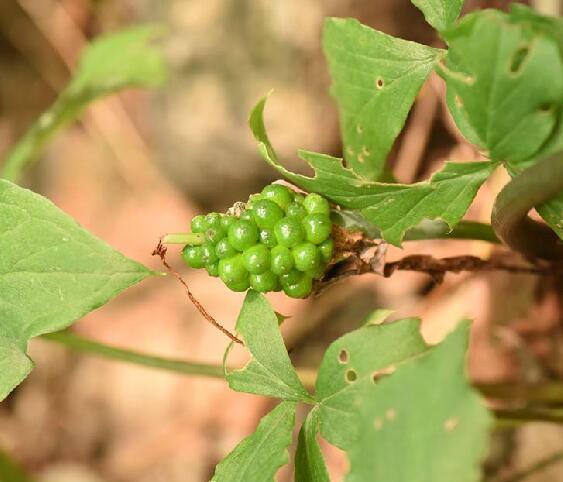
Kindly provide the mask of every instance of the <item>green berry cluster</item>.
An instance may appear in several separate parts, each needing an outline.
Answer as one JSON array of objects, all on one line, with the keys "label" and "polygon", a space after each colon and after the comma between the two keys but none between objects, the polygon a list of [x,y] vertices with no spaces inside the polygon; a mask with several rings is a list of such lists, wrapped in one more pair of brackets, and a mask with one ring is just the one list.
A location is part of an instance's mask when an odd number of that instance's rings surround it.
[{"label": "green berry cluster", "polygon": [[200,245],[186,245],[183,251],[183,259],[190,267],[206,269],[211,276],[217,276],[233,291],[241,292],[251,288],[259,292],[284,291],[289,297],[300,298],[308,296],[312,289],[313,280],[321,278],[332,256],[334,246],[329,203],[320,195],[313,193],[303,196],[280,184],[272,184],[265,187],[262,192],[251,196],[243,211],[239,215],[211,213],[194,217],[191,223],[192,232],[205,234],[205,243]]}]

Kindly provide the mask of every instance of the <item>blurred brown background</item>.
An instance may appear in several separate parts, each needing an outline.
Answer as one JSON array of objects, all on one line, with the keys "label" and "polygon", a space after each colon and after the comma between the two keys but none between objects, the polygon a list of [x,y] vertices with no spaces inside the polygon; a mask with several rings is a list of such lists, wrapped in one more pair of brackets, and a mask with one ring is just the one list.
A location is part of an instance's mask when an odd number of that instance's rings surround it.
[{"label": "blurred brown background", "polygon": [[[130,91],[95,104],[80,122],[59,135],[26,178],[26,185],[47,196],[91,231],[126,254],[158,270],[158,262],[149,255],[161,234],[185,229],[192,215],[211,209],[223,210],[277,177],[260,159],[246,124],[249,108],[264,94],[274,87],[266,116],[271,138],[289,168],[305,170],[295,154],[297,147],[338,155],[341,149],[335,108],[328,94],[329,79],[319,44],[323,17],[351,16],[386,33],[434,45],[441,44],[420,13],[406,0],[174,0],[155,2],[144,0],[0,0],[0,156],[6,151],[64,87],[85,43],[94,36],[137,22],[162,22],[170,27],[165,46],[172,72],[169,84],[157,92]],[[39,340],[30,344],[30,352],[37,365],[32,375],[0,407],[0,445],[42,482],[198,482],[210,480],[215,464],[252,430],[273,403],[265,398],[231,392],[223,381],[184,377],[83,356]],[[293,361],[300,367],[315,368],[330,340],[355,327],[373,309],[381,307],[396,309],[395,317],[421,316],[426,339],[436,343],[464,316],[475,320],[469,367],[473,380],[486,382],[559,380],[563,372],[561,303],[553,286],[532,276],[492,273],[448,275],[444,283],[436,286],[425,275],[400,272],[387,280],[368,275],[334,287],[316,299],[298,302],[277,294],[268,296],[278,312],[293,316],[282,326]],[[228,339],[205,323],[172,278],[147,280],[76,324],[78,333],[98,340],[151,353],[219,364]],[[443,83],[433,76],[425,86],[390,157],[397,178],[404,183],[425,178],[445,160],[475,160],[480,155],[461,138],[444,109]],[[487,480],[498,480],[563,446],[563,431],[556,426],[536,423],[525,428],[496,431],[487,465]],[[198,298],[217,319],[232,327],[244,296],[226,291],[220,281],[183,268],[174,249],[169,259],[185,274]],[[484,242],[428,241],[405,244],[404,250],[390,249],[389,261],[414,252],[446,256],[461,254],[491,256],[493,248]],[[488,223],[494,196],[508,179],[500,170],[481,190],[467,217]],[[337,449],[326,447],[327,460],[335,482],[341,480],[347,464]],[[559,464],[527,480],[549,482],[563,481],[563,465]],[[506,6],[507,1],[467,1],[466,10],[491,6]],[[558,0],[538,0],[534,5],[557,14]],[[290,469],[283,469],[279,480],[291,481]]]}]

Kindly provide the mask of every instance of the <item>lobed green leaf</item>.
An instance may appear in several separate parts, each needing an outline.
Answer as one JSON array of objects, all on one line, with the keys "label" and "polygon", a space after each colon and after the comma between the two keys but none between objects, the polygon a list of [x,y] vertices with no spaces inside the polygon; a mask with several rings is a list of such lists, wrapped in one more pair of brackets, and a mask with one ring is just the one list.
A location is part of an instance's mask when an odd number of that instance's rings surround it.
[{"label": "lobed green leaf", "polygon": [[310,177],[290,172],[281,165],[266,133],[263,117],[266,98],[263,98],[254,108],[250,117],[250,127],[259,144],[259,150],[266,161],[286,178],[303,189],[321,194],[340,206],[345,208],[358,210],[370,222],[380,229],[382,237],[391,244],[399,245],[406,232],[426,219],[443,219],[451,230],[462,218],[481,185],[498,165],[497,162],[448,163],[428,181],[410,185],[392,184],[363,180],[352,171],[343,166],[342,160],[331,156],[305,151],[299,151],[300,157],[312,167],[316,177]]},{"label": "lobed green leaf", "polygon": [[[405,319],[392,323],[378,324],[382,318],[377,311],[375,316],[370,319],[365,326],[343,336],[332,343],[324,354],[316,383],[316,397],[318,405],[321,435],[339,448],[347,448],[359,434],[358,404],[366,392],[374,388],[374,377],[379,376],[379,372],[404,362],[424,352],[428,348],[419,332],[419,319]],[[389,312],[383,312],[384,317]]]},{"label": "lobed green leaf", "polygon": [[296,403],[285,401],[280,404],[261,420],[255,432],[240,442],[230,454],[217,466],[211,482],[273,482],[277,470],[288,462],[287,449],[291,442],[295,419],[295,411]]},{"label": "lobed green leaf", "polygon": [[469,323],[464,322],[443,342],[420,357],[399,367],[393,375],[379,382],[374,390],[364,390],[362,402],[359,407],[360,431],[359,436],[347,450],[351,467],[346,480],[350,482],[363,482],[367,480],[377,480],[399,482],[475,482],[480,481],[480,464],[487,450],[491,417],[477,394],[469,384],[464,375],[464,367],[469,335]]},{"label": "lobed green leaf", "polygon": [[464,4],[464,0],[411,0],[414,5],[422,11],[427,22],[439,31],[443,31],[453,24],[458,17]]},{"label": "lobed green leaf", "polygon": [[330,482],[330,480],[326,466],[317,438],[319,427],[318,408],[313,408],[306,418],[299,433],[298,442],[295,459],[295,482]]},{"label": "lobed green leaf", "polygon": [[14,181],[19,178],[24,168],[35,159],[44,147],[60,129],[77,119],[84,109],[93,101],[128,87],[153,87],[159,85],[166,79],[167,70],[162,53],[152,42],[162,29],[153,25],[144,25],[134,27],[96,39],[86,48],[70,83],[55,102],[32,126],[24,136],[7,155],[2,172],[2,177]]},{"label": "lobed green leaf", "polygon": [[33,366],[24,353],[28,340],[39,335],[62,330],[84,315],[104,304],[123,290],[153,273],[137,262],[127,258],[87,232],[72,219],[43,197],[4,180],[0,180],[0,296],[0,400],[4,399],[13,388],[27,376]]},{"label": "lobed green leaf", "polygon": [[370,180],[379,180],[383,174],[386,157],[403,126],[409,111],[424,81],[432,71],[441,51],[424,45],[396,38],[374,30],[353,19],[330,18],[325,21],[323,36],[323,47],[327,58],[332,80],[331,92],[338,105],[342,136],[345,148],[345,158],[349,166],[359,177]]},{"label": "lobed green leaf", "polygon": [[279,329],[278,318],[271,306],[264,296],[253,290],[249,290],[245,299],[236,324],[237,331],[251,355],[250,361],[241,369],[227,373],[227,380],[231,388],[236,391],[258,394],[288,400],[310,402],[312,398],[301,382],[290,360]]},{"label": "lobed green leaf", "polygon": [[464,16],[460,23],[443,34],[449,45],[446,63],[438,69],[446,81],[448,106],[461,132],[473,143],[488,151],[492,159],[515,163],[524,162],[536,154],[554,132],[559,118],[563,101],[563,63],[558,45],[554,39],[537,28],[537,24],[494,10],[487,10]]}]

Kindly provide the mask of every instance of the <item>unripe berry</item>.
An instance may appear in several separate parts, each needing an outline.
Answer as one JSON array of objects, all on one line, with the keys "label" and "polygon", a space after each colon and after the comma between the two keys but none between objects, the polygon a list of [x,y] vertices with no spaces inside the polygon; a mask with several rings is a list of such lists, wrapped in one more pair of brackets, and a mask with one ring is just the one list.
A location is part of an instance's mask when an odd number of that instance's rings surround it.
[{"label": "unripe berry", "polygon": [[247,209],[241,213],[239,217],[240,220],[248,221],[250,222],[254,222],[253,214],[251,209]]},{"label": "unripe berry", "polygon": [[330,206],[327,200],[318,194],[316,193],[309,193],[305,198],[303,204],[305,208],[309,214],[330,214]]},{"label": "unripe berry", "polygon": [[260,274],[251,274],[249,279],[250,281],[250,286],[255,290],[259,292],[266,292],[277,291],[279,283],[277,276],[270,271],[265,272]]},{"label": "unripe berry", "polygon": [[265,246],[260,243],[249,248],[243,252],[242,256],[245,268],[252,274],[259,274],[267,271],[270,267],[270,250]]},{"label": "unripe berry", "polygon": [[243,292],[249,289],[250,285],[249,277],[244,279],[236,282],[231,282],[225,283],[228,288],[233,291],[238,292]]},{"label": "unripe berry", "polygon": [[334,249],[334,242],[332,238],[329,238],[322,242],[318,247],[322,260],[326,263],[330,262],[332,258]]},{"label": "unripe berry", "polygon": [[215,250],[215,246],[213,244],[209,243],[205,243],[201,248],[202,250],[202,254],[206,264],[210,264],[214,263],[218,261],[218,257]]},{"label": "unripe berry", "polygon": [[215,249],[216,254],[219,259],[229,258],[236,255],[237,251],[230,245],[228,238],[223,238],[216,244]]},{"label": "unripe berry", "polygon": [[244,264],[240,255],[238,255],[233,257],[219,260],[219,275],[225,284],[234,283],[238,283],[248,279],[249,274],[247,270],[245,269]]},{"label": "unripe berry", "polygon": [[205,263],[205,259],[203,253],[202,246],[188,246],[183,249],[182,254],[184,260],[188,266],[198,269],[204,267]]},{"label": "unripe berry", "polygon": [[325,214],[309,214],[303,218],[303,226],[305,231],[306,239],[312,243],[319,244],[326,240],[330,236],[332,229],[332,224],[329,217]]},{"label": "unripe berry", "polygon": [[226,215],[221,218],[221,224],[222,228],[226,231],[228,231],[229,227],[237,221],[237,218],[233,216],[229,215]]},{"label": "unripe berry", "polygon": [[252,214],[256,223],[259,228],[273,228],[279,220],[281,220],[284,216],[284,212],[274,201],[267,199],[260,199],[253,204]]},{"label": "unripe berry", "polygon": [[215,262],[206,264],[206,269],[209,275],[213,277],[218,277],[219,275],[219,266],[218,268],[219,262],[217,261]]},{"label": "unripe berry", "polygon": [[207,222],[205,216],[203,215],[198,215],[191,219],[191,231],[194,233],[204,233],[208,228]]},{"label": "unripe berry", "polygon": [[281,208],[285,211],[287,207],[293,200],[294,194],[290,189],[285,186],[278,184],[272,184],[267,186],[263,189],[261,194],[263,199],[268,199],[274,202]]},{"label": "unripe berry", "polygon": [[314,271],[319,267],[321,260],[320,254],[316,246],[309,242],[305,242],[292,249],[295,267],[298,270],[303,272]]},{"label": "unripe berry", "polygon": [[294,198],[294,202],[299,204],[303,204],[305,197],[304,195],[299,193],[295,193]]},{"label": "unripe berry", "polygon": [[205,236],[208,241],[213,244],[217,244],[220,240],[225,238],[227,234],[223,227],[219,224],[218,226],[210,227],[205,231]]},{"label": "unripe berry", "polygon": [[239,220],[230,226],[228,233],[228,240],[232,247],[241,252],[256,244],[258,240],[258,229],[253,221]]},{"label": "unripe berry", "polygon": [[221,214],[214,212],[212,212],[207,214],[205,218],[207,223],[208,229],[211,228],[221,228],[221,218],[222,218]]},{"label": "unripe berry", "polygon": [[303,276],[303,273],[294,269],[293,269],[287,273],[284,274],[279,276],[280,284],[281,282],[282,286],[291,285],[295,284],[299,282]]},{"label": "unripe berry", "polygon": [[275,234],[279,244],[287,247],[291,247],[295,246],[304,240],[305,234],[301,223],[299,219],[285,217],[276,224],[275,228]]},{"label": "unripe berry", "polygon": [[275,233],[273,228],[265,228],[260,230],[259,236],[260,240],[261,243],[269,248],[271,248],[275,247],[278,243]]},{"label": "unripe berry", "polygon": [[283,289],[285,293],[289,296],[293,298],[304,298],[310,294],[312,289],[312,278],[308,274],[302,273],[300,279],[296,282],[292,284],[287,284],[283,285]]},{"label": "unripe berry", "polygon": [[287,208],[286,213],[287,217],[293,218],[297,218],[302,219],[306,216],[307,212],[303,206],[303,205],[299,203],[293,202]]},{"label": "unripe berry", "polygon": [[289,248],[282,246],[275,246],[271,251],[271,266],[270,268],[273,273],[277,275],[283,275],[289,273],[293,269],[294,265],[293,256]]}]

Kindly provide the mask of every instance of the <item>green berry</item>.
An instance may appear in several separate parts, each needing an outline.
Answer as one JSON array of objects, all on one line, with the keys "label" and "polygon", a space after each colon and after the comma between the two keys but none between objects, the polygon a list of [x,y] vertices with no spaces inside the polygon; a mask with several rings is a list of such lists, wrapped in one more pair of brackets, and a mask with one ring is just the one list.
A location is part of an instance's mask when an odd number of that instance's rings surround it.
[{"label": "green berry", "polygon": [[278,243],[275,233],[273,228],[265,228],[260,230],[259,235],[260,241],[261,243],[269,248],[271,248],[275,247]]},{"label": "green berry", "polygon": [[205,216],[201,215],[198,215],[191,219],[191,231],[194,233],[204,233],[208,228],[207,222]]},{"label": "green berry", "polygon": [[214,263],[218,261],[218,257],[215,250],[215,245],[214,245],[210,243],[205,243],[205,244],[201,246],[202,252],[206,265]]},{"label": "green berry", "polygon": [[221,227],[226,231],[228,231],[229,227],[236,222],[237,218],[233,216],[229,215],[226,215],[221,218]]},{"label": "green berry", "polygon": [[241,256],[239,255],[233,257],[219,260],[218,271],[219,275],[225,284],[241,282],[248,279],[248,272],[245,267]]},{"label": "green berry", "polygon": [[305,197],[305,196],[299,193],[295,193],[294,198],[294,202],[299,204],[303,204]]},{"label": "green berry", "polygon": [[208,226],[208,228],[221,228],[221,218],[222,218],[221,214],[214,212],[210,212],[212,213],[207,214],[205,218]]},{"label": "green berry", "polygon": [[314,270],[307,271],[307,273],[311,278],[316,279],[320,279],[324,276],[326,268],[326,264],[322,263],[320,263],[317,268],[313,269]]},{"label": "green berry", "polygon": [[301,203],[293,202],[287,208],[286,213],[287,217],[293,218],[297,218],[302,219],[306,216],[307,212]]},{"label": "green berry", "polygon": [[235,282],[231,282],[225,283],[227,287],[233,291],[238,292],[242,292],[246,291],[250,287],[250,283],[248,278]]},{"label": "green berry", "polygon": [[282,246],[275,246],[271,251],[271,271],[277,275],[283,275],[289,273],[293,269],[294,263],[293,256],[289,248]]},{"label": "green berry", "polygon": [[251,195],[250,195],[247,203],[247,207],[251,209],[252,209],[255,203],[261,199],[262,199],[262,195],[260,194],[253,194]]},{"label": "green berry", "polygon": [[270,267],[270,250],[262,244],[258,244],[246,249],[242,255],[245,268],[252,274],[259,274],[267,271]]},{"label": "green berry", "polygon": [[273,228],[279,220],[280,221],[284,216],[284,212],[274,201],[267,199],[262,199],[255,202],[252,209],[252,213],[255,221],[259,228]]},{"label": "green berry", "polygon": [[254,222],[239,219],[239,220],[230,226],[228,233],[228,240],[232,247],[241,252],[249,248],[257,243],[259,235],[258,230]]},{"label": "green berry", "polygon": [[293,285],[299,282],[304,275],[305,274],[301,272],[296,270],[297,269],[293,269],[287,273],[284,274],[279,276],[280,283],[284,287],[287,285]]},{"label": "green berry", "polygon": [[287,247],[291,247],[295,246],[304,240],[305,236],[304,230],[299,219],[285,217],[277,223],[274,229],[275,230],[275,234],[279,244]]},{"label": "green berry", "polygon": [[293,200],[293,193],[290,189],[285,186],[278,184],[272,184],[265,187],[262,191],[262,195],[263,199],[268,199],[274,202],[281,208],[285,211],[287,207]]},{"label": "green berry", "polygon": [[305,208],[309,214],[330,214],[330,206],[327,200],[318,194],[314,193],[309,193],[305,198],[303,204]]},{"label": "green berry", "polygon": [[293,298],[303,298],[307,297],[310,293],[312,289],[312,278],[308,275],[303,273],[300,278],[296,283],[283,285],[283,289],[285,293],[289,296]]},{"label": "green berry", "polygon": [[266,272],[258,274],[251,274],[249,279],[250,281],[250,286],[255,290],[259,292],[269,292],[278,290],[279,282],[277,276],[270,271],[266,271]]},{"label": "green berry", "polygon": [[326,240],[330,236],[332,229],[332,224],[328,215],[322,214],[309,214],[303,218],[303,223],[306,239],[312,243],[319,244]]},{"label": "green berry", "polygon": [[305,242],[293,248],[292,252],[294,260],[295,268],[300,271],[304,272],[317,270],[320,265],[321,259],[318,248],[313,244],[309,242]]},{"label": "green berry", "polygon": [[218,277],[219,275],[219,262],[217,261],[215,262],[206,264],[206,269],[209,275],[213,277]]},{"label": "green berry", "polygon": [[254,218],[251,209],[247,209],[241,213],[239,217],[240,220],[254,222]]},{"label": "green berry", "polygon": [[218,226],[210,227],[206,230],[205,235],[207,240],[214,245],[218,243],[222,239],[224,239],[227,235],[227,233],[223,227],[219,224]]},{"label": "green berry", "polygon": [[324,241],[320,244],[318,245],[318,249],[321,255],[322,260],[326,263],[330,262],[332,258],[334,249],[334,242],[332,238],[329,238]]},{"label": "green berry", "polygon": [[182,255],[185,262],[190,267],[198,269],[204,267],[205,263],[205,259],[203,253],[202,246],[187,246],[182,250]]},{"label": "green berry", "polygon": [[219,259],[229,258],[236,255],[237,251],[231,246],[227,238],[223,238],[216,244],[215,249],[216,254]]}]

